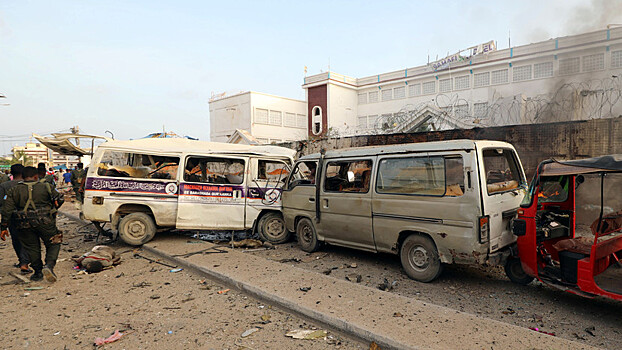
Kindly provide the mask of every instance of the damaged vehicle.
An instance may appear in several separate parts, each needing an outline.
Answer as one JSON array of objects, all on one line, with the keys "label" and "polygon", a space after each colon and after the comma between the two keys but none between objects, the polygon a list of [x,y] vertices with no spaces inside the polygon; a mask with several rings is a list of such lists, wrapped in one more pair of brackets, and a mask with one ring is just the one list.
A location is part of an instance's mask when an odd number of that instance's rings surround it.
[{"label": "damaged vehicle", "polygon": [[295,151],[278,146],[253,146],[208,142],[184,139],[163,138],[126,141],[110,141],[99,146],[95,152],[86,178],[83,211],[84,218],[97,224],[110,223],[125,243],[132,245],[141,245],[152,239],[158,230],[176,229],[187,230],[251,230],[258,233],[261,238],[272,243],[281,243],[288,240],[290,233],[286,229],[281,211],[281,188],[290,171]]},{"label": "damaged vehicle", "polygon": [[413,279],[428,283],[439,276],[444,264],[503,264],[516,240],[510,225],[525,194],[527,185],[521,163],[513,146],[509,143],[493,141],[454,140],[448,141],[366,147],[334,150],[299,158],[283,190],[283,212],[288,230],[295,231],[301,250],[313,252],[325,243],[374,252],[398,254],[405,272]]},{"label": "damaged vehicle", "polygon": [[[622,210],[618,189],[622,180],[622,155],[609,155],[594,158],[564,161],[546,160],[539,165],[524,201],[513,224],[513,232],[518,237],[516,254],[506,261],[506,273],[512,281],[521,284],[528,284],[535,278],[548,285],[571,293],[588,297],[601,296],[622,301],[622,266],[619,259],[622,255]],[[588,228],[580,226],[579,221],[592,224]],[[592,201],[600,204],[585,203]]]}]

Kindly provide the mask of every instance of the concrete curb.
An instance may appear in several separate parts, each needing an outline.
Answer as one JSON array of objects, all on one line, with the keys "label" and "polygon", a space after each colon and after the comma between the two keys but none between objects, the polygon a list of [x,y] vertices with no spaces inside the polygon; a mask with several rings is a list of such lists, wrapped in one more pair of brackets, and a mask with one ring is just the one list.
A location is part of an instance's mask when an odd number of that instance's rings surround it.
[{"label": "concrete curb", "polygon": [[310,308],[304,307],[280,297],[273,295],[251,285],[243,282],[237,281],[223,274],[213,271],[179,258],[171,256],[158,249],[143,245],[142,249],[185,268],[194,270],[224,285],[232,287],[249,295],[256,299],[276,306],[286,311],[306,318],[312,321],[328,328],[335,329],[363,342],[370,343],[374,341],[384,349],[420,349],[418,348],[386,337],[355,325],[333,316],[316,311]]}]

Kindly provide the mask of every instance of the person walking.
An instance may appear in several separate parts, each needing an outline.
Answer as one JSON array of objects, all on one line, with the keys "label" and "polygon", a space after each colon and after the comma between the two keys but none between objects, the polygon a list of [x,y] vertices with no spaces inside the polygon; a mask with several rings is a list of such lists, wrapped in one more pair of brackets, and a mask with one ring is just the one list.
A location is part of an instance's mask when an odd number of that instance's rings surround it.
[{"label": "person walking", "polygon": [[[8,225],[16,225],[19,230],[19,238],[29,255],[31,266],[34,272],[30,279],[38,282],[44,278],[49,282],[55,282],[57,278],[54,269],[62,240],[62,236],[56,226],[56,210],[62,203],[62,197],[47,183],[39,181],[36,168],[30,166],[23,169],[23,180],[8,191],[1,210],[2,215],[0,225],[1,231],[0,235],[4,240],[8,235]],[[41,260],[41,240],[46,247],[45,266]]]},{"label": "person walking", "polygon": [[[28,253],[21,243],[19,236],[19,229],[14,225],[10,225],[9,228],[12,244],[18,259],[18,266],[22,274],[27,274],[33,271],[28,268],[30,261]],[[14,179],[0,184],[0,208],[2,207],[5,197],[9,190],[19,183],[22,179],[23,166],[20,164],[15,164],[11,166],[11,173]]]},{"label": "person walking", "polygon": [[83,168],[83,163],[79,162],[81,163],[77,163],[76,167],[71,173],[70,179],[77,203],[83,203],[83,197],[84,193],[81,187],[84,178],[86,174]]}]

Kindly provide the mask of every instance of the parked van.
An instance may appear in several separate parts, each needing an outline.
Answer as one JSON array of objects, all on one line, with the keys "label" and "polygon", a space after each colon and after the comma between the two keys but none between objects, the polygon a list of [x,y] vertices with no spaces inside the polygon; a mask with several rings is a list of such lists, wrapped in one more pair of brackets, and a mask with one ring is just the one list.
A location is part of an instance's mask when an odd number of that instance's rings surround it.
[{"label": "parked van", "polygon": [[274,243],[285,242],[289,236],[281,212],[281,188],[290,171],[295,151],[277,146],[253,146],[207,142],[184,139],[142,139],[130,141],[108,141],[97,148],[87,173],[83,211],[85,219],[98,223],[110,222],[123,241],[132,245],[141,245],[152,239],[158,229],[228,230],[256,230],[264,240]]},{"label": "parked van", "polygon": [[509,143],[493,141],[453,140],[449,141],[340,149],[302,157],[296,163],[283,192],[283,211],[287,229],[296,232],[300,248],[308,252],[316,251],[322,243],[326,243],[369,251],[399,254],[402,265],[409,277],[424,282],[432,281],[441,274],[443,263],[476,263],[503,264],[516,240],[510,225],[524,196],[527,185],[521,163],[513,146]]}]

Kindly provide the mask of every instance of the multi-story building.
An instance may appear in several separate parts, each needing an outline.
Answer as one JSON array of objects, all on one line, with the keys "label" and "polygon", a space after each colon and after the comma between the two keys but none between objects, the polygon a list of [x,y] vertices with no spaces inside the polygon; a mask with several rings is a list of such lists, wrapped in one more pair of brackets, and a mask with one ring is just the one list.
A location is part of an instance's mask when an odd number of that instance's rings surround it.
[{"label": "multi-story building", "polygon": [[622,26],[583,34],[557,38],[531,44],[496,51],[494,42],[485,43],[425,65],[361,78],[354,78],[330,72],[305,77],[303,87],[306,91],[307,100],[308,136],[315,136],[402,132],[464,128],[614,117],[622,114]]},{"label": "multi-story building", "polygon": [[11,151],[15,157],[23,160],[24,165],[36,166],[40,163],[45,163],[48,168],[55,166],[64,165],[68,168],[74,168],[79,161],[78,157],[62,155],[49,149],[44,144],[32,142],[28,142],[23,146],[14,146]]},{"label": "multi-story building", "polygon": [[306,138],[308,126],[307,121],[306,102],[298,100],[261,93],[250,91],[228,96],[222,96],[212,97],[209,102],[210,120],[210,140],[215,142],[254,143],[266,144],[298,140]]}]

